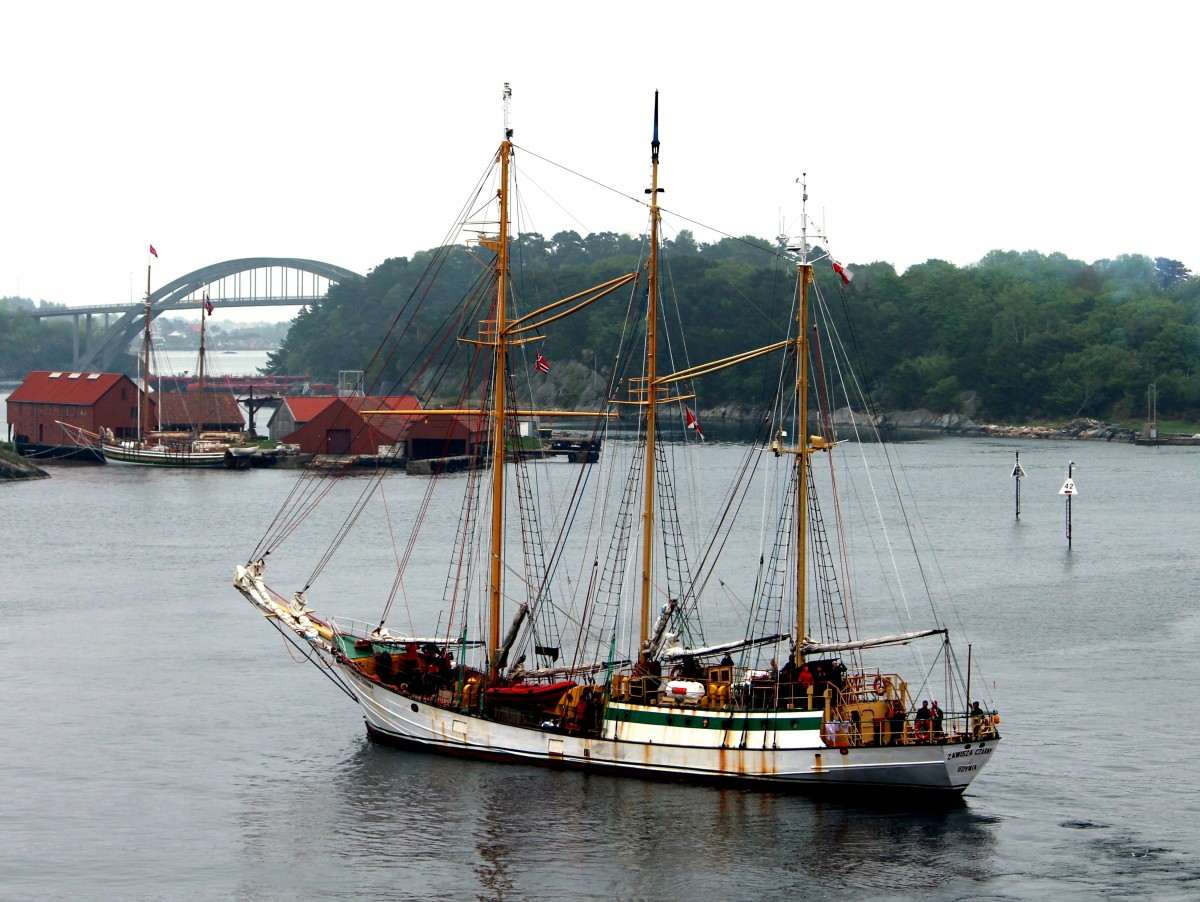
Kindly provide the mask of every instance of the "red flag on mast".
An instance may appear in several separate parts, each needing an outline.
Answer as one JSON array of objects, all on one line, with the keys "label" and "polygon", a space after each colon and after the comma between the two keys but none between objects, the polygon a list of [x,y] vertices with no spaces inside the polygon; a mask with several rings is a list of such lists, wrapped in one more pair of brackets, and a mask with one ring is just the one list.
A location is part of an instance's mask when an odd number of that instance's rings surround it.
[{"label": "red flag on mast", "polygon": [[157,251],[151,243],[149,246],[149,253],[156,258],[158,257]]},{"label": "red flag on mast", "polygon": [[212,315],[214,307],[210,300],[207,292],[205,292],[203,296],[203,300],[205,309],[208,316]]},{"label": "red flag on mast", "polygon": [[849,285],[854,276],[853,272],[836,261],[832,261],[832,265],[834,270],[842,280],[843,284]]},{"label": "red flag on mast", "polygon": [[694,429],[703,442],[704,439],[704,435],[695,416],[689,408],[685,406],[686,426],[687,428]]},{"label": "red flag on mast", "polygon": [[543,355],[539,353],[536,357],[535,364],[536,369],[544,374],[550,374],[550,364]]}]

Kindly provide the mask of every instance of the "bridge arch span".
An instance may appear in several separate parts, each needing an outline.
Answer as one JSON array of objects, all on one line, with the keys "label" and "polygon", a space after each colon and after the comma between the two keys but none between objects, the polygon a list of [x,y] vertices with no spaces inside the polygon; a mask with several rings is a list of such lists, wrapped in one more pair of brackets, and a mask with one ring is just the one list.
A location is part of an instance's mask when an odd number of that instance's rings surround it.
[{"label": "bridge arch span", "polygon": [[[232,301],[221,291],[211,298],[216,305],[223,302],[241,307],[258,306],[297,306],[314,303],[324,294],[302,294],[297,277],[297,293],[289,293],[288,270],[307,274],[332,283],[363,280],[363,275],[333,264],[302,258],[280,257],[251,257],[225,261],[208,265],[169,282],[151,293],[151,319],[165,312],[183,308],[204,288],[245,273],[282,270],[281,293],[275,293],[271,278],[264,279],[269,294],[259,297],[256,284],[252,297],[241,296]],[[79,356],[74,368],[82,370],[110,368],[118,353],[128,346],[144,329],[145,303],[120,306],[120,317]]]},{"label": "bridge arch span", "polygon": [[211,264],[179,278],[152,292],[152,309],[155,316],[167,310],[179,307],[186,298],[208,285],[230,276],[261,269],[292,269],[318,276],[333,282],[364,279],[362,275],[332,264],[302,258],[252,257]]}]

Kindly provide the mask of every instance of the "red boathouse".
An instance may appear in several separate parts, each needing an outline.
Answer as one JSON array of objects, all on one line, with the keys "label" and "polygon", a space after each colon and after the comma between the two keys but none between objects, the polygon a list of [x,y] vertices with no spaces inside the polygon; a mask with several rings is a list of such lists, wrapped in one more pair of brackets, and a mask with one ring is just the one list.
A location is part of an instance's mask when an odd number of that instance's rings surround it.
[{"label": "red boathouse", "polygon": [[[108,427],[118,439],[137,437],[138,429],[139,389],[131,379],[123,374],[33,371],[7,399],[7,418],[9,425],[9,440],[14,442],[18,452],[26,456],[98,458],[91,452],[85,453],[69,438],[59,421],[97,434]],[[153,401],[146,400],[151,406],[151,422],[153,418]]]}]

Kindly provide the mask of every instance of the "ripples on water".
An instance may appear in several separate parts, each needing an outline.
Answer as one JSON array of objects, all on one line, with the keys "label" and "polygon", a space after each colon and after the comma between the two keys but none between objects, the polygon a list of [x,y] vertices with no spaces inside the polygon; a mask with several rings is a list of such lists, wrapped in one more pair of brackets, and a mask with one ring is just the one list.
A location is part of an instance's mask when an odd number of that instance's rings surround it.
[{"label": "ripples on water", "polygon": [[[1193,547],[1197,450],[1038,442],[1020,448],[1027,473],[1021,522],[1012,520],[1011,446],[958,439],[901,448],[947,583],[954,587],[981,666],[1004,711],[1005,744],[958,808],[907,814],[790,797],[459,761],[373,745],[365,737],[356,708],[308,665],[291,663],[280,639],[230,587],[232,566],[251,549],[295,475],[287,472],[179,473],[60,466],[51,481],[0,487],[6,623],[0,634],[4,703],[0,708],[0,897],[155,898],[635,899],[908,898],[988,899],[1195,898],[1200,896],[1198,789],[1190,754],[1195,722],[1200,585]],[[1078,462],[1075,549],[1066,551],[1058,487],[1070,457]],[[346,605],[374,604],[356,584],[345,583]]]}]

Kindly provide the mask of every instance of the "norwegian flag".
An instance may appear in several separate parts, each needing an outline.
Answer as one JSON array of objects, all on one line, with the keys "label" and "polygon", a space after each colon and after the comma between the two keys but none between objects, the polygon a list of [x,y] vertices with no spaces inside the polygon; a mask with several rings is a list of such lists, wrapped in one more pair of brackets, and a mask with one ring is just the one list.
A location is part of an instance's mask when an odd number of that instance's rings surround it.
[{"label": "norwegian flag", "polygon": [[704,439],[704,435],[699,425],[698,421],[691,410],[685,406],[686,428],[694,429],[703,442]]},{"label": "norwegian flag", "polygon": [[204,305],[207,315],[209,316],[213,315],[214,307],[210,300],[207,292],[205,292],[203,298]]},{"label": "norwegian flag", "polygon": [[844,285],[849,285],[853,278],[853,273],[850,269],[843,266],[835,260],[832,262],[832,266],[835,272],[841,279]]},{"label": "norwegian flag", "polygon": [[537,354],[535,362],[535,368],[540,372],[544,374],[549,374],[551,370],[550,364],[544,356],[540,354]]}]

